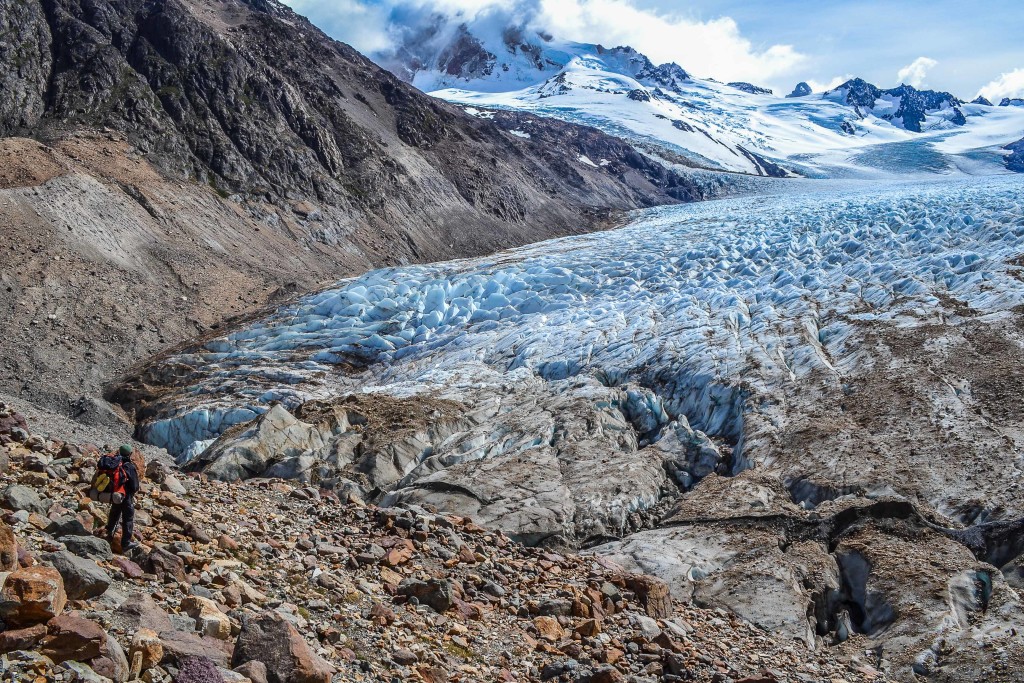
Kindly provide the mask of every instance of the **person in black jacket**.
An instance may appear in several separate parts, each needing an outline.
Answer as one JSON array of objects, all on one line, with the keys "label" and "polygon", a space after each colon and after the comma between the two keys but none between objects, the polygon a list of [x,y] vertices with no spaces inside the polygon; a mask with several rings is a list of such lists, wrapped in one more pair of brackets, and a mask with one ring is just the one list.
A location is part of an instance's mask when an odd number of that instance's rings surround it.
[{"label": "person in black jacket", "polygon": [[122,527],[121,544],[122,552],[127,552],[139,546],[133,539],[135,511],[134,506],[134,496],[140,488],[138,471],[131,459],[133,447],[127,444],[121,446],[118,451],[125,476],[124,488],[125,496],[121,503],[112,504],[106,527],[107,539],[113,546],[113,539],[119,520]]}]

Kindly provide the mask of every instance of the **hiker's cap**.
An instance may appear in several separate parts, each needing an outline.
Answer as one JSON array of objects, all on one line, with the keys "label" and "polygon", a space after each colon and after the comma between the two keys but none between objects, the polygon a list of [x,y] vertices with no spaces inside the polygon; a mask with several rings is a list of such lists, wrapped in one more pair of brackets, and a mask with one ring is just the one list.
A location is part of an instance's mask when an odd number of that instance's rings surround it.
[{"label": "hiker's cap", "polygon": [[124,457],[130,457],[132,454],[134,449],[131,445],[125,444],[120,446],[119,450],[119,454]]}]

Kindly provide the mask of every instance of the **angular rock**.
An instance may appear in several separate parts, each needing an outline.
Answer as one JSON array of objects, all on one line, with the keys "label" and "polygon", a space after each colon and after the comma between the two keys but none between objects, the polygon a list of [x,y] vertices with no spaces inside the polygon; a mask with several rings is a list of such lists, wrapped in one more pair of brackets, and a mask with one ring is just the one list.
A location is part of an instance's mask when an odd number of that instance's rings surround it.
[{"label": "angular rock", "polygon": [[279,612],[266,611],[257,615],[248,616],[243,620],[242,629],[236,642],[232,662],[235,667],[251,661],[260,661],[266,666],[268,683],[330,683],[332,670],[330,665],[315,654],[295,628]]},{"label": "angular rock", "polygon": [[64,544],[68,551],[80,557],[98,561],[109,561],[113,556],[110,545],[106,540],[95,537],[91,535],[76,535],[58,537],[57,541]]},{"label": "angular rock", "polygon": [[18,570],[10,574],[0,590],[0,619],[9,626],[29,626],[48,621],[62,612],[67,600],[63,580],[60,573],[52,567],[36,566]]},{"label": "angular rock", "polygon": [[18,548],[15,536],[12,528],[0,519],[0,572],[11,572],[17,569],[18,565]]},{"label": "angular rock", "polygon": [[143,566],[162,580],[173,579],[180,582],[186,580],[185,564],[182,558],[162,548],[154,547],[146,558]]},{"label": "angular rock", "polygon": [[231,625],[227,616],[221,612],[214,601],[203,597],[193,595],[185,598],[181,604],[182,611],[197,621],[197,630],[204,635],[226,641],[231,635]]},{"label": "angular rock", "polygon": [[146,593],[136,593],[129,596],[127,600],[117,609],[114,616],[122,623],[127,631],[132,632],[144,629],[148,629],[157,633],[173,630],[173,625],[166,612]]},{"label": "angular rock", "polygon": [[61,574],[68,599],[77,600],[94,598],[103,594],[111,584],[112,579],[106,571],[97,565],[94,561],[76,556],[67,551],[60,551],[52,553],[45,554],[42,559],[53,566]]},{"label": "angular rock", "polygon": [[224,679],[221,675],[215,663],[208,658],[194,656],[183,659],[178,672],[173,679],[173,683],[223,683]]},{"label": "angular rock", "polygon": [[627,588],[635,593],[649,616],[656,619],[663,619],[671,617],[673,612],[671,596],[669,586],[664,580],[654,576],[639,574],[632,574],[624,577]]},{"label": "angular rock", "polygon": [[564,630],[555,618],[547,616],[538,616],[532,621],[542,639],[553,642],[557,642],[563,639],[566,635]]},{"label": "angular rock", "polygon": [[189,657],[203,657],[209,659],[219,666],[227,666],[230,658],[230,645],[224,641],[206,637],[201,637],[196,634],[173,630],[159,632],[160,641],[164,651],[163,663],[178,665]]},{"label": "angular rock", "polygon": [[57,663],[69,660],[88,661],[106,654],[107,634],[99,624],[79,616],[75,612],[53,618],[47,625],[47,635],[42,641],[39,651]]},{"label": "angular rock", "polygon": [[26,486],[14,484],[6,487],[0,495],[0,506],[13,511],[25,511],[42,515],[46,514],[48,507],[47,503],[39,496],[35,490]]},{"label": "angular rock", "polygon": [[44,624],[37,624],[27,628],[7,630],[0,632],[0,653],[5,653],[20,650],[32,649],[47,635],[47,626]]},{"label": "angular rock", "polygon": [[74,683],[113,683],[110,679],[95,672],[89,665],[75,661],[66,661],[60,664],[58,668],[68,672],[66,680],[74,681]]},{"label": "angular rock", "polygon": [[267,672],[266,666],[261,662],[254,660],[235,667],[234,671],[250,679],[254,683],[268,683]]},{"label": "angular rock", "polygon": [[108,633],[103,652],[100,657],[91,660],[90,665],[97,674],[107,677],[116,683],[126,683],[130,674],[130,670],[126,655],[117,640]]},{"label": "angular rock", "polygon": [[428,605],[438,612],[445,612],[453,606],[455,598],[454,588],[451,582],[447,580],[431,579],[427,581],[422,581],[414,579],[406,579],[398,586],[398,593],[407,597],[416,598],[419,603]]},{"label": "angular rock", "polygon": [[82,520],[77,517],[69,515],[69,516],[60,517],[52,522],[46,529],[47,533],[56,538],[67,536],[91,536],[92,534],[86,527]]},{"label": "angular rock", "polygon": [[156,632],[148,628],[141,628],[133,635],[129,651],[129,659],[133,660],[137,653],[141,659],[142,671],[157,665],[162,661],[164,654],[164,649],[159,636]]}]

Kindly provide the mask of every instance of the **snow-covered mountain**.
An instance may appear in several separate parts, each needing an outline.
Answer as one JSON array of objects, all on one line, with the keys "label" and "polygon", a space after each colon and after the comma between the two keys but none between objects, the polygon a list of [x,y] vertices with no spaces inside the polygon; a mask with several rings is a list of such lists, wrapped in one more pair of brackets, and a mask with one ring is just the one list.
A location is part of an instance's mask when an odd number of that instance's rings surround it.
[{"label": "snow-covered mountain", "polygon": [[517,28],[482,28],[463,24],[453,27],[440,22],[405,32],[400,47],[375,58],[398,75],[435,96],[476,109],[515,109],[598,127],[610,133],[645,144],[651,154],[693,166],[760,175],[871,176],[898,173],[1005,172],[1003,146],[1019,138],[1024,129],[1024,110],[1011,106],[994,108],[984,102],[965,103],[950,93],[917,89],[908,85],[884,90],[857,77],[826,93],[815,93],[803,82],[784,98],[756,85],[739,82],[726,84],[694,77],[676,63],[657,65],[633,48],[561,41],[546,33]]}]

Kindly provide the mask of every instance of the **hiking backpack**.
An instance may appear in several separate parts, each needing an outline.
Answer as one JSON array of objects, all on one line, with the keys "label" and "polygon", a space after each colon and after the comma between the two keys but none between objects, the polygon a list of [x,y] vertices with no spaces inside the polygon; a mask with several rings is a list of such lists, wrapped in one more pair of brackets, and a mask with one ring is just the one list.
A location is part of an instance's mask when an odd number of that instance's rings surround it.
[{"label": "hiking backpack", "polygon": [[126,496],[127,473],[119,455],[109,454],[101,457],[97,464],[97,470],[92,480],[88,495],[91,500],[103,503],[121,504]]}]

